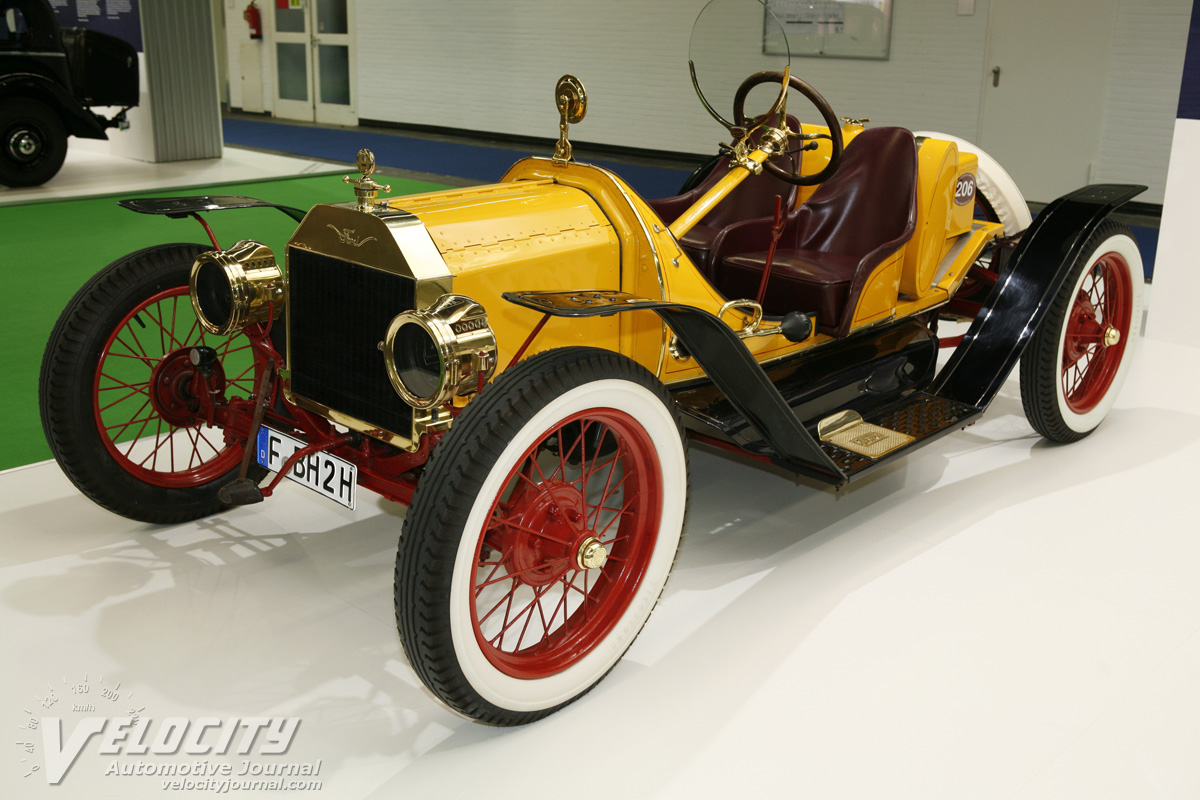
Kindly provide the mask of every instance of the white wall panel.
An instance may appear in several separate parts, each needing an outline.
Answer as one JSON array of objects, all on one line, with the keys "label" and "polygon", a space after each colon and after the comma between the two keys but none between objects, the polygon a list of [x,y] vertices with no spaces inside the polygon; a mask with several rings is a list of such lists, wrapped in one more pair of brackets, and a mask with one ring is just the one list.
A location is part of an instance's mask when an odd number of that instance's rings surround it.
[{"label": "white wall panel", "polygon": [[1192,0],[1118,0],[1113,38],[1109,54],[1109,68],[1102,129],[1094,181],[1148,184],[1150,190],[1137,198],[1140,202],[1163,203],[1184,58]]},{"label": "white wall panel", "polygon": [[[579,141],[699,153],[711,153],[723,132],[702,111],[691,90],[686,64],[690,26],[706,0],[507,0],[483,3],[475,0],[359,0],[357,19],[360,118],[548,137],[557,136],[557,113],[553,104],[553,84],[562,73],[574,72],[589,90],[589,118],[572,130]],[[959,16],[955,0],[900,0],[894,14],[890,61],[793,58],[793,70],[824,93],[839,115],[867,116],[879,123],[938,129],[973,139],[977,125],[988,7],[986,0],[978,1],[975,14]],[[759,33],[753,22],[730,48],[731,68],[746,76],[761,66]]]}]

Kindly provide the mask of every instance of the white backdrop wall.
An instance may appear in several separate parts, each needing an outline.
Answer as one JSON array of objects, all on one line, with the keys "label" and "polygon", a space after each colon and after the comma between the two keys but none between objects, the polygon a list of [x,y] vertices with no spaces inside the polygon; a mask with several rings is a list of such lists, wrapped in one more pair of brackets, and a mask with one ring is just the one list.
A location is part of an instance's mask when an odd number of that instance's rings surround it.
[{"label": "white backdrop wall", "polygon": [[1192,0],[1117,0],[1113,41],[1110,47],[1103,122],[1094,181],[1100,183],[1142,183],[1151,188],[1136,200],[1140,202],[1163,203],[1191,11]]},{"label": "white backdrop wall", "polygon": [[[589,118],[573,130],[573,137],[581,141],[695,153],[712,153],[723,131],[704,114],[691,89],[686,64],[691,23],[707,0],[508,0],[484,3],[477,0],[358,0],[359,118],[547,137],[557,136],[557,113],[553,104],[553,84],[562,73],[573,72],[584,82],[589,94]],[[899,0],[894,15],[890,61],[794,58],[793,71],[819,88],[839,115],[868,117],[884,123],[937,129],[974,139],[978,125],[980,78],[987,28],[988,0],[977,0],[975,15],[958,16],[956,0]],[[761,29],[752,20],[730,49],[734,74],[747,75],[761,67]]]},{"label": "white backdrop wall", "polygon": [[[692,92],[685,68],[691,23],[707,0],[350,0],[357,3],[357,115],[363,119],[540,137],[557,136],[557,115],[551,95],[555,80],[566,71],[576,74],[587,86],[590,102],[589,119],[572,130],[576,141],[702,154],[711,153],[723,132],[704,114]],[[958,0],[895,0],[890,59],[886,61],[793,58],[793,71],[819,88],[840,115],[868,117],[879,123],[944,131],[973,141],[978,139],[981,101],[990,66],[984,64],[991,0],[975,0],[974,14],[958,15]],[[1094,180],[1147,183],[1151,190],[1138,199],[1158,203],[1163,197],[1191,0],[1117,0],[1111,41],[1095,43],[1108,51],[1104,112]],[[274,81],[270,59],[271,3],[262,4],[268,38],[247,50],[260,69],[249,78],[262,87],[262,109],[243,103],[241,58],[250,36],[240,16],[243,0],[225,0],[231,106],[248,110],[273,111]],[[761,67],[757,29],[752,23],[729,50],[730,74],[746,75]],[[1030,113],[1029,147],[1046,146],[1037,136],[1037,115]],[[1086,0],[1046,0],[1077,5],[1082,13],[1090,13]]]}]

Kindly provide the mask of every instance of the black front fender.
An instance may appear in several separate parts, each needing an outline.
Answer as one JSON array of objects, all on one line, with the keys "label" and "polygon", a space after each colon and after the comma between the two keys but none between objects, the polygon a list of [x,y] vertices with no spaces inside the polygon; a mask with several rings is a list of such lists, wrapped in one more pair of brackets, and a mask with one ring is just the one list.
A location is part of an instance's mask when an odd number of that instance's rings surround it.
[{"label": "black front fender", "polygon": [[776,387],[732,329],[714,315],[693,306],[643,298],[621,292],[588,290],[576,292],[509,292],[502,295],[508,301],[551,316],[575,317],[606,316],[633,310],[655,311],[679,338],[716,386],[770,447],[776,462],[797,473],[829,484],[842,485],[848,480],[800,422]]},{"label": "black front fender", "polygon": [[195,196],[164,198],[134,198],[117,201],[120,206],[139,213],[155,215],[164,215],[170,218],[183,218],[197,213],[227,209],[261,207],[275,208],[298,222],[302,220],[307,212],[296,208],[272,203],[244,196]]},{"label": "black front fender", "polygon": [[58,114],[67,130],[68,134],[82,138],[107,139],[105,128],[94,114],[86,108],[66,89],[56,81],[41,75],[29,73],[19,73],[6,76],[0,80],[0,99],[8,97],[22,97],[40,101],[48,106]]}]

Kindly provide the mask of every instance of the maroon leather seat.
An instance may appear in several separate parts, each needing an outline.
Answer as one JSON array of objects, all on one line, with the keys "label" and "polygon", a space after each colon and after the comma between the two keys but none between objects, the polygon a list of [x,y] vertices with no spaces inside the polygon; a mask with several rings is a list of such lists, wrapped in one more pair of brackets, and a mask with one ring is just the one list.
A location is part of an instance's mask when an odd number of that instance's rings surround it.
[{"label": "maroon leather seat", "polygon": [[[735,223],[757,218],[773,219],[776,195],[782,197],[782,207],[785,214],[795,202],[798,188],[765,171],[757,175],[751,175],[732,191],[730,195],[681,238],[680,243],[697,268],[711,281],[714,273],[711,252],[712,243],[724,228]],[[729,158],[721,160],[701,183],[689,191],[680,195],[647,201],[663,222],[669,225],[728,173]],[[779,164],[795,164],[795,157],[788,155],[779,155],[772,158]],[[799,123],[789,116],[789,124],[794,129],[799,129]]]},{"label": "maroon leather seat", "polygon": [[[917,148],[912,133],[902,128],[880,128],[864,131],[846,146],[839,170],[789,217],[777,247],[763,304],[765,313],[780,315],[793,311],[816,312],[818,331],[837,336],[846,336],[861,291],[874,268],[912,236],[916,215]],[[718,269],[714,283],[726,298],[755,298],[762,277],[770,241],[770,222],[752,221],[724,229],[713,242],[711,255]]]}]

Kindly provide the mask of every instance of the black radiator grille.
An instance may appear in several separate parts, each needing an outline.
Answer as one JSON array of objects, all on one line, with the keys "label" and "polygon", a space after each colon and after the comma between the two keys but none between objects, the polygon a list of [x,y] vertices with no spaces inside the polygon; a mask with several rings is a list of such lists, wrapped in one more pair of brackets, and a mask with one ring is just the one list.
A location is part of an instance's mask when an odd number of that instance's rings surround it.
[{"label": "black radiator grille", "polygon": [[291,386],[294,394],[407,438],[411,438],[413,411],[396,393],[387,377],[382,353],[378,348],[393,316],[414,306],[414,280],[293,247],[289,249],[289,297]]}]

